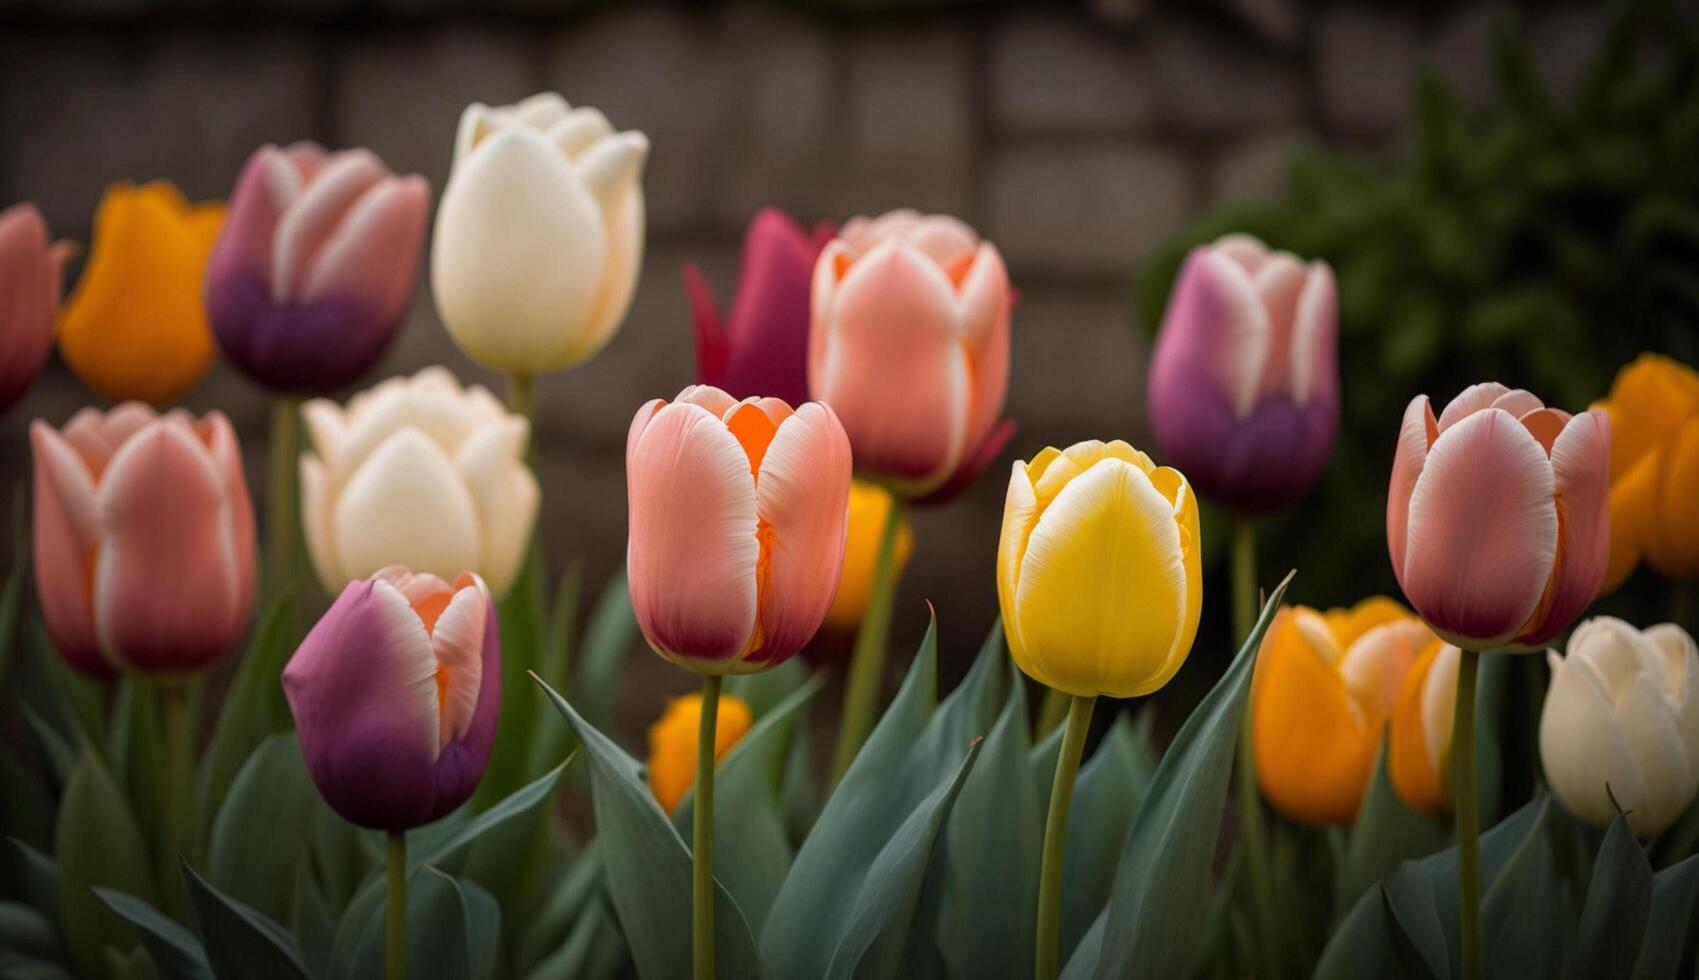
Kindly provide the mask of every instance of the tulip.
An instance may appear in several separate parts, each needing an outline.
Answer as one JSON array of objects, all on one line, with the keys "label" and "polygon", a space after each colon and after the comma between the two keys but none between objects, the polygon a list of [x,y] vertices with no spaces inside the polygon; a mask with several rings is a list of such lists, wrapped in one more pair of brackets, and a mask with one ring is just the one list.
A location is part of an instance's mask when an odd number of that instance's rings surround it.
[{"label": "tulip", "polygon": [[512,585],[524,558],[539,505],[538,483],[524,460],[530,425],[480,386],[461,387],[446,369],[432,366],[412,376],[389,379],[350,399],[345,410],[322,398],[307,402],[302,412],[316,452],[303,455],[300,464],[304,534],[319,579],[331,595],[393,563],[446,579],[467,568],[479,573],[499,598]]},{"label": "tulip", "polygon": [[1683,582],[1699,581],[1699,508],[1693,505],[1693,487],[1699,483],[1699,372],[1670,358],[1645,353],[1617,374],[1608,397],[1594,406],[1611,419],[1610,502],[1611,525],[1610,554],[1605,580],[1605,591],[1616,590],[1643,559],[1662,576]]},{"label": "tulip", "polygon": [[628,568],[634,613],[650,646],[663,657],[693,672],[715,675],[749,673],[773,668],[796,653],[817,631],[833,599],[842,570],[851,463],[849,443],[832,409],[810,402],[795,410],[774,397],[738,401],[716,387],[690,386],[671,403],[656,398],[639,409],[631,427],[626,450],[630,525]]},{"label": "tulip", "polygon": [[644,208],[640,177],[649,144],[642,132],[615,132],[603,114],[592,108],[571,109],[559,95],[546,92],[507,107],[469,106],[461,116],[451,173],[436,215],[431,279],[439,313],[454,342],[476,362],[503,373],[526,376],[576,365],[599,351],[618,328],[632,297],[642,260]]},{"label": "tulip", "polygon": [[1392,715],[1411,667],[1425,650],[1440,643],[1418,618],[1390,599],[1375,596],[1348,610],[1336,609],[1323,613],[1302,606],[1281,608],[1268,631],[1258,655],[1251,696],[1251,719],[1259,784],[1271,803],[1292,819],[1313,825],[1350,824],[1355,818],[1380,748],[1386,720]]},{"label": "tulip", "polygon": [[961,491],[995,457],[1013,434],[1013,422],[998,423],[1006,394],[1009,366],[1010,285],[999,251],[954,217],[920,215],[905,209],[875,219],[853,218],[824,250],[814,266],[808,370],[811,396],[833,405],[854,447],[857,468],[906,500],[937,502]]},{"label": "tulip", "polygon": [[213,250],[206,280],[206,304],[218,344],[229,361],[258,384],[282,393],[325,392],[353,383],[381,357],[411,306],[429,203],[429,186],[421,176],[397,177],[367,149],[328,154],[315,144],[301,143],[283,149],[267,144],[251,155],[234,189],[230,217]]},{"label": "tulip", "polygon": [[[693,693],[670,700],[663,715],[648,730],[649,757],[647,767],[651,789],[663,809],[672,814],[695,783],[702,698]],[[714,739],[714,757],[720,760],[747,733],[752,723],[752,712],[743,700],[726,694],[720,701]]]},{"label": "tulip", "polygon": [[1663,832],[1689,807],[1699,786],[1699,651],[1692,637],[1677,624],[1666,623],[1641,631],[1616,618],[1599,617],[1580,624],[1570,638],[1566,657],[1548,650],[1551,678],[1540,722],[1540,753],[1546,776],[1555,795],[1577,818],[1600,827],[1608,825],[1620,807],[1633,834],[1645,837]]},{"label": "tulip", "polygon": [[84,272],[59,317],[58,338],[61,354],[78,377],[93,390],[112,401],[135,399],[158,405],[171,401],[187,392],[209,368],[215,348],[203,303],[203,288],[208,259],[226,212],[223,203],[189,204],[170,182],[156,181],[139,187],[126,183],[110,185],[96,210],[91,248]]},{"label": "tulip", "polygon": [[1489,382],[1468,387],[1435,418],[1426,396],[1416,396],[1404,414],[1386,507],[1389,549],[1396,577],[1416,610],[1443,638],[1467,650],[1540,645],[1568,626],[1598,593],[1608,553],[1607,478],[1611,440],[1608,416],[1596,410],[1574,415],[1545,406],[1533,394]]},{"label": "tulip", "polygon": [[207,667],[235,644],[246,628],[254,596],[254,522],[235,431],[223,415],[215,411],[197,420],[181,409],[161,416],[144,404],[130,402],[104,413],[84,408],[60,431],[37,419],[30,428],[34,467],[33,547],[37,589],[47,630],[64,659],[83,673],[106,678],[119,671],[170,678]]},{"label": "tulip", "polygon": [[1390,719],[1387,769],[1394,791],[1406,805],[1415,810],[1437,816],[1452,811],[1451,774],[1455,705],[1462,651],[1452,645],[1439,643],[1429,646],[1410,667]]},{"label": "tulip", "polygon": [[1307,263],[1288,252],[1271,250],[1251,235],[1235,234],[1192,250],[1176,284],[1156,342],[1147,389],[1147,411],[1158,445],[1193,481],[1201,494],[1243,514],[1258,515],[1288,510],[1308,495],[1331,454],[1339,418],[1339,386],[1336,359],[1337,311],[1336,287],[1330,266],[1321,260]]},{"label": "tulip", "polygon": [[738,287],[727,321],[723,321],[701,270],[693,262],[684,265],[683,276],[695,328],[698,383],[717,386],[737,398],[771,396],[796,405],[808,400],[807,382],[810,286],[815,259],[834,234],[831,224],[818,223],[811,234],[777,208],[764,208],[751,221],[743,241]]},{"label": "tulip", "polygon": [[634,616],[651,648],[675,664],[704,675],[697,744],[697,792],[693,815],[693,963],[698,980],[714,973],[713,774],[722,675],[768,670],[794,655],[817,631],[836,592],[843,561],[851,467],[850,443],[832,408],[812,401],[795,410],[778,398],[735,399],[718,388],[691,385],[670,404],[658,398],[641,406],[631,425],[626,448],[629,527],[627,563]]},{"label": "tulip", "polygon": [[[845,550],[839,586],[825,618],[826,624],[839,629],[853,629],[860,623],[868,607],[874,579],[882,531],[895,503],[889,492],[876,484],[852,480],[849,496]],[[898,534],[893,558],[895,565],[892,575],[899,578],[913,551],[913,534],[908,522],[898,513]]]},{"label": "tulip", "polygon": [[54,322],[62,286],[63,267],[71,252],[67,245],[50,245],[47,227],[38,209],[25,202],[0,211],[0,412],[16,403],[42,370],[52,347]]}]

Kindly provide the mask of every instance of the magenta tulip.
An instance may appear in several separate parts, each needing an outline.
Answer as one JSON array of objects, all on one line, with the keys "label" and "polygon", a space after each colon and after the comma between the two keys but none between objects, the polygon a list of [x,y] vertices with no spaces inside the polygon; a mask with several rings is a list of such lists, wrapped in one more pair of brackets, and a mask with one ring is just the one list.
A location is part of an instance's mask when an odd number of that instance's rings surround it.
[{"label": "magenta tulip", "polygon": [[84,673],[105,677],[119,671],[169,676],[201,669],[216,660],[239,640],[249,620],[255,585],[254,521],[235,430],[220,412],[196,419],[180,409],[161,416],[140,402],[127,402],[106,413],[84,408],[60,432],[39,419],[30,426],[34,465],[34,556],[37,589],[47,630],[64,659]]},{"label": "magenta tulip", "polygon": [[1272,251],[1250,235],[1231,235],[1191,251],[1176,284],[1155,345],[1147,386],[1147,412],[1156,441],[1171,464],[1186,473],[1201,494],[1242,514],[1257,515],[1288,510],[1310,492],[1331,454],[1339,419],[1336,287],[1326,262],[1304,262],[1288,252]]},{"label": "magenta tulip", "polygon": [[689,670],[711,675],[751,673],[771,668],[796,654],[818,629],[835,595],[842,567],[851,472],[850,444],[832,408],[812,402],[795,409],[775,398],[737,400],[715,387],[691,386],[670,403],[658,398],[641,407],[632,424],[627,445],[629,521],[628,568],[634,613],[647,641],[661,656]]},{"label": "magenta tulip", "polygon": [[1609,552],[1608,492],[1610,441],[1609,417],[1595,409],[1575,415],[1546,406],[1529,392],[1487,382],[1465,389],[1435,418],[1427,396],[1417,396],[1406,409],[1398,442],[1387,503],[1388,544],[1394,571],[1410,603],[1438,634],[1464,650],[1541,646],[1567,627],[1598,594]]},{"label": "magenta tulip", "polygon": [[315,144],[303,143],[281,149],[267,144],[252,155],[238,180],[228,217],[209,261],[206,284],[207,311],[223,355],[257,383],[282,393],[325,393],[358,380],[383,355],[413,300],[429,205],[429,186],[422,176],[395,177],[379,158],[365,149],[328,154]]},{"label": "magenta tulip", "polygon": [[53,347],[54,321],[61,295],[64,264],[70,253],[69,246],[50,244],[47,226],[38,209],[25,202],[0,211],[0,412],[17,402],[41,371]]},{"label": "magenta tulip", "polygon": [[999,251],[962,222],[946,216],[923,216],[905,209],[873,219],[853,218],[819,256],[813,274],[809,360],[810,395],[834,407],[854,447],[856,468],[910,502],[938,502],[960,491],[998,454],[1014,432],[1013,421],[999,422],[1007,389],[1010,360],[1010,283]]},{"label": "magenta tulip", "polygon": [[698,383],[718,387],[737,398],[772,396],[797,405],[808,399],[807,379],[810,285],[815,259],[834,233],[831,224],[821,222],[810,233],[777,208],[764,208],[750,222],[743,242],[737,290],[727,320],[722,320],[705,279],[695,263],[685,263],[683,275],[695,328]]},{"label": "magenta tulip", "polygon": [[282,679],[308,769],[323,798],[344,818],[363,827],[396,833],[437,820],[466,801],[483,777],[495,735],[501,695],[501,646],[494,599],[480,577],[464,572],[452,583],[392,565],[365,579],[351,582],[306,637],[285,668]]}]

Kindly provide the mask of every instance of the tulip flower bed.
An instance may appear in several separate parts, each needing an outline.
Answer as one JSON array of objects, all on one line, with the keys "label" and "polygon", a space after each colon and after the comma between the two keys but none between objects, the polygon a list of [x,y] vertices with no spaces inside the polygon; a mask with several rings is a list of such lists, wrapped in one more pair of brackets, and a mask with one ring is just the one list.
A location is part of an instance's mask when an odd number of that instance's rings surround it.
[{"label": "tulip flower bed", "polygon": [[[1332,266],[1234,231],[1189,252],[1162,315],[1147,387],[1153,446],[1089,437],[1006,460],[1015,269],[962,220],[902,210],[807,230],[773,209],[751,221],[735,298],[722,316],[699,269],[683,271],[696,329],[697,383],[633,395],[626,447],[627,561],[579,623],[584,584],[535,539],[539,510],[568,502],[533,473],[534,376],[584,364],[620,330],[642,267],[646,136],[545,94],[463,113],[442,197],[363,150],[262,146],[233,180],[232,204],[189,204],[166,183],[109,191],[80,281],[60,304],[65,254],[28,204],[0,214],[0,328],[9,346],[0,402],[17,403],[56,341],[71,370],[116,407],[30,423],[33,480],[17,511],[17,551],[0,595],[0,686],[18,751],[1,754],[0,976],[130,978],[678,977],[1693,976],[1699,944],[1699,649],[1682,620],[1638,625],[1587,611],[1642,562],[1680,588],[1698,573],[1681,532],[1698,521],[1699,371],[1654,353],[1625,366],[1600,404],[1559,404],[1491,379],[1430,396],[1401,390],[1373,509],[1400,592],[1327,611],[1296,604],[1303,575],[1258,566],[1259,522],[1299,507],[1328,469],[1349,385],[1339,372],[1341,282]],[[940,690],[937,618],[919,641],[891,635],[904,567],[926,555],[906,517],[989,479],[1007,487],[995,566],[984,573],[1002,611],[959,684]],[[369,372],[405,320],[429,226],[431,294],[451,338],[470,359],[508,378],[506,402],[440,365],[334,397]],[[222,413],[167,409],[218,353],[276,397],[265,518],[254,514],[237,433]],[[1236,653],[1160,746],[1149,704],[1193,654],[1205,616],[1231,622]],[[671,702],[620,690],[636,637],[701,688]],[[1232,515],[1229,608],[1206,603],[1205,502]],[[827,622],[857,633],[847,662],[807,668],[799,656]],[[640,700],[653,719],[642,759],[623,742],[615,704]],[[1524,721],[1539,745],[1524,781],[1506,780],[1505,740]],[[1510,663],[1549,664],[1549,686],[1507,691]],[[837,717],[836,743],[815,746],[812,711]]]}]

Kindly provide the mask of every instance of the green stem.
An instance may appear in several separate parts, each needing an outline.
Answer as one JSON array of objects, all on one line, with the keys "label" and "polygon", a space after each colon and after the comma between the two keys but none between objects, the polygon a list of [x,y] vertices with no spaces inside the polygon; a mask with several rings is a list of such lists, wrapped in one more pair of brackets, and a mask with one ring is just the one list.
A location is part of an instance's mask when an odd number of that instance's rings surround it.
[{"label": "green stem", "polygon": [[1071,696],[1052,688],[1047,688],[1041,705],[1033,738],[1036,741],[1048,735],[1063,721],[1068,710]]},{"label": "green stem", "polygon": [[298,473],[301,431],[299,397],[279,396],[273,402],[270,439],[267,541],[266,557],[267,561],[266,584],[273,602],[294,585],[298,570],[297,560],[300,552],[300,521],[298,499]]},{"label": "green stem", "polygon": [[[1266,966],[1274,963],[1273,896],[1270,878],[1260,793],[1256,775],[1252,712],[1246,711],[1241,727],[1237,767],[1240,835],[1252,904],[1251,932],[1257,944],[1260,958]],[[1235,523],[1231,557],[1232,605],[1235,643],[1242,643],[1254,628],[1258,603],[1254,522],[1239,517]]]},{"label": "green stem", "polygon": [[193,738],[187,685],[179,682],[167,682],[157,688],[163,736],[164,795],[162,810],[165,822],[165,846],[161,854],[161,885],[168,911],[181,916],[185,910],[179,862],[188,858],[192,832]]},{"label": "green stem", "polygon": [[389,831],[387,837],[386,980],[405,980],[407,939],[406,922],[407,845],[404,831]]},{"label": "green stem", "polygon": [[1464,980],[1479,980],[1483,975],[1480,928],[1480,875],[1475,730],[1475,710],[1479,652],[1463,650],[1459,664],[1452,741],[1452,771],[1457,839],[1459,851],[1459,903],[1462,973]]},{"label": "green stem", "polygon": [[508,405],[511,411],[524,417],[529,421],[534,421],[535,415],[534,384],[534,375],[516,373],[509,376]]},{"label": "green stem", "polygon": [[871,729],[888,654],[896,575],[896,550],[903,517],[901,502],[893,498],[882,529],[868,601],[857,636],[846,683],[843,709],[833,768],[833,785],[846,773]]},{"label": "green stem", "polygon": [[717,711],[722,680],[719,675],[704,676],[701,701],[693,811],[693,952],[695,980],[713,980],[715,969],[713,861],[713,819],[715,754]]},{"label": "green stem", "polygon": [[1069,812],[1077,773],[1096,698],[1075,696],[1069,704],[1066,725],[1054,775],[1044,836],[1036,934],[1035,980],[1054,980],[1058,973],[1060,912],[1064,850]]}]

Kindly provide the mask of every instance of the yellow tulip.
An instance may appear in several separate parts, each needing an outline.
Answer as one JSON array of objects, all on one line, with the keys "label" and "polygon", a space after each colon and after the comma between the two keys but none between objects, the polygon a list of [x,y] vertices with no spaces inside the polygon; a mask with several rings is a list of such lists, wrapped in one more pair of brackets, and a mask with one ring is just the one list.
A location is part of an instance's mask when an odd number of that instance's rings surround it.
[{"label": "yellow tulip", "polygon": [[1699,507],[1694,506],[1694,487],[1699,484],[1699,372],[1668,357],[1647,352],[1618,372],[1608,397],[1595,405],[1609,415],[1611,423],[1611,548],[1603,592],[1616,589],[1643,559],[1662,576],[1681,581],[1699,581]]},{"label": "yellow tulip", "polygon": [[[701,718],[701,695],[693,693],[669,700],[665,713],[648,730],[649,756],[648,767],[651,790],[665,811],[672,813],[696,781],[698,735]],[[735,696],[722,695],[718,703],[715,731],[715,757],[720,759],[746,734],[752,723],[751,711],[746,703]]]},{"label": "yellow tulip", "polygon": [[1460,653],[1458,647],[1444,643],[1430,645],[1409,669],[1391,718],[1388,754],[1388,773],[1395,792],[1408,807],[1434,815],[1449,813],[1453,802],[1450,790],[1451,745]]},{"label": "yellow tulip", "polygon": [[1061,451],[1048,447],[1027,463],[1015,462],[1008,490],[997,563],[1000,606],[1010,650],[1020,669],[1046,686],[1078,697],[1143,695],[1159,689],[1174,675],[1190,651],[1199,620],[1201,592],[1199,523],[1195,497],[1181,472],[1157,465],[1124,442],[1088,441]]},{"label": "yellow tulip", "polygon": [[[852,629],[860,623],[868,602],[883,529],[893,503],[891,492],[876,484],[858,480],[851,483],[848,508],[848,524],[840,584],[825,619],[828,624],[838,629]],[[900,519],[892,578],[900,578],[913,551],[913,533],[905,517]]]},{"label": "yellow tulip", "polygon": [[1350,608],[1322,612],[1303,606],[1282,607],[1264,638],[1253,679],[1251,709],[1257,773],[1263,794],[1286,816],[1309,825],[1346,824],[1354,820],[1368,783],[1387,719],[1393,711],[1411,667],[1427,648],[1440,642],[1417,616],[1389,598],[1373,596]]},{"label": "yellow tulip", "polygon": [[186,393],[209,368],[215,349],[203,303],[203,283],[208,259],[224,217],[225,206],[218,202],[190,205],[170,182],[156,181],[139,187],[125,182],[109,186],[96,212],[89,259],[78,285],[62,309],[58,324],[58,345],[65,360],[87,386],[111,401],[136,399],[162,405]]}]

